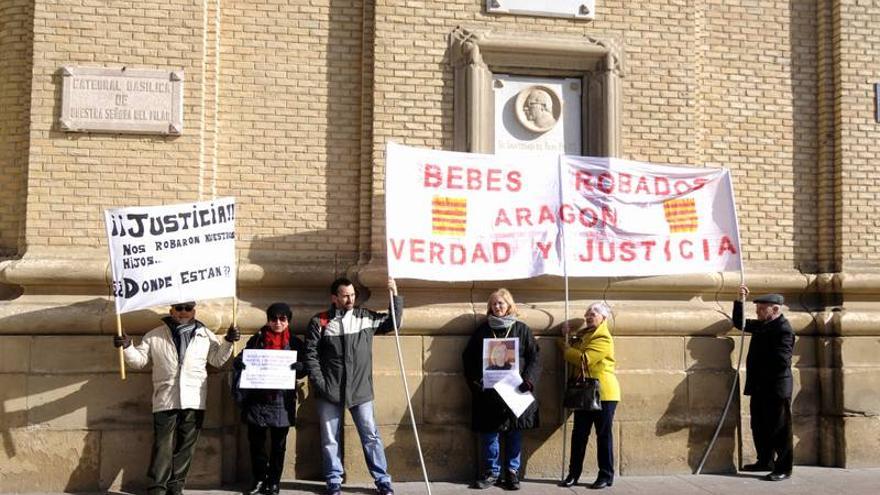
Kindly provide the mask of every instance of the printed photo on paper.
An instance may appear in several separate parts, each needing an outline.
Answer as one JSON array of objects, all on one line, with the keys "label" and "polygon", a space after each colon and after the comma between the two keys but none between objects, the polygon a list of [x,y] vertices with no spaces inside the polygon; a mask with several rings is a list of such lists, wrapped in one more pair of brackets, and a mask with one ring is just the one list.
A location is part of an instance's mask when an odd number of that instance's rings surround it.
[{"label": "printed photo on paper", "polygon": [[514,374],[519,374],[519,339],[513,338],[501,338],[499,339],[485,339],[483,342],[483,385],[484,389],[492,388],[497,381],[504,379],[507,375]]}]

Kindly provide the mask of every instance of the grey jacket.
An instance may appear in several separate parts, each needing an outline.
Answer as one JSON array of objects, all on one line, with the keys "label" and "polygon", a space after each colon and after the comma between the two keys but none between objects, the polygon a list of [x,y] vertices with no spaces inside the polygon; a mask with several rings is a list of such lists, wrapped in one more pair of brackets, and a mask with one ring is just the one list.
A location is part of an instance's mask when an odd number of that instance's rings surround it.
[{"label": "grey jacket", "polygon": [[[332,403],[349,408],[373,400],[372,365],[372,349],[373,335],[386,333],[394,330],[389,308],[389,314],[375,312],[362,308],[355,308],[349,312],[341,311],[332,306],[328,311],[316,315],[310,320],[306,335],[305,364],[309,374],[311,388],[322,398]],[[403,297],[395,296],[393,301],[397,323],[399,328],[403,309]]]}]

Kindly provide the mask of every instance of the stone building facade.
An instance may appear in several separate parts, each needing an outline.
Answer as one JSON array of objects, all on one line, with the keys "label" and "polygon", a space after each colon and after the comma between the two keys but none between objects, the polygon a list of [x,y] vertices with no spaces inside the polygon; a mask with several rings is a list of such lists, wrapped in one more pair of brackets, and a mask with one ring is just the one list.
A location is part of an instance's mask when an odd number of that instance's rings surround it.
[{"label": "stone building facade", "polygon": [[[264,322],[261,309],[276,299],[293,303],[296,330],[328,303],[327,284],[342,273],[356,279],[370,307],[384,307],[384,148],[389,141],[442,150],[492,151],[490,79],[494,74],[579,78],[585,86],[582,151],[650,162],[731,168],[738,205],[746,281],[754,292],[782,291],[789,302],[787,314],[796,328],[794,417],[796,463],[844,467],[880,466],[880,286],[878,137],[874,83],[880,81],[880,9],[872,2],[852,0],[755,1],[751,0],[597,1],[594,20],[488,13],[485,1],[258,0],[0,1],[0,296],[0,491],[82,491],[142,485],[151,437],[149,373],[133,372],[120,381],[110,337],[115,330],[102,211],[110,207],[186,202],[226,195],[237,197],[240,323],[249,332]],[[740,278],[736,273],[571,280],[574,316],[590,301],[604,298],[613,305],[622,399],[614,428],[619,474],[691,473],[707,446],[733,380],[741,340],[727,318]],[[400,281],[407,314],[401,340],[421,440],[432,479],[467,480],[476,472],[476,443],[468,429],[469,401],[461,374],[460,353],[495,284]],[[66,66],[179,70],[185,74],[182,135],[70,133],[60,127],[62,69]],[[524,306],[524,318],[539,335],[545,371],[539,395],[544,425],[527,435],[524,475],[533,479],[560,476],[563,432],[559,400],[562,367],[552,341],[563,318],[562,280],[551,277],[505,283]],[[193,486],[218,486],[247,472],[246,447],[228,391],[226,370],[211,373],[208,413],[190,481]],[[395,479],[420,478],[392,337],[381,337],[373,350],[377,412]],[[725,472],[754,457],[748,427],[748,402],[738,398],[705,470]],[[290,445],[285,478],[317,478],[320,473],[313,402],[305,399]],[[367,480],[355,430],[347,422],[345,449],[349,480]],[[231,323],[231,300],[201,304],[198,317],[218,331]],[[163,308],[124,315],[125,330],[136,336],[154,326]]]}]

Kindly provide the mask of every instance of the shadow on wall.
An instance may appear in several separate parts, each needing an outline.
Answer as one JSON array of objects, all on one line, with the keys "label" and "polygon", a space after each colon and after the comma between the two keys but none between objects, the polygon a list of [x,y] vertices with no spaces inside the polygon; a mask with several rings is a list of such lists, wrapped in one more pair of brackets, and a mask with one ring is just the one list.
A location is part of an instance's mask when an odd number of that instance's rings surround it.
[{"label": "shadow on wall", "polygon": [[794,464],[803,464],[822,465],[823,461],[820,449],[821,381],[819,377],[819,347],[820,338],[817,334],[815,326],[810,328],[810,334],[803,333],[796,335],[793,351],[792,364],[794,387],[791,405],[794,441]]},{"label": "shadow on wall", "polygon": [[[671,401],[655,425],[655,436],[661,437],[684,430],[688,431],[687,450],[687,463],[692,473],[696,471],[708,447],[721,416],[735,377],[735,371],[729,357],[735,346],[732,338],[687,337],[686,347],[690,363],[686,370],[686,378],[674,388]],[[734,392],[734,397],[724,423],[714,447],[703,468],[703,472],[736,472],[736,431],[739,420],[739,392]],[[730,323],[722,321],[703,329],[701,335],[720,335],[730,329]]]},{"label": "shadow on wall", "polygon": [[[420,385],[411,392],[429,479],[468,482],[476,478],[482,469],[478,435],[471,428],[472,400],[463,373],[462,354],[473,330],[484,321],[485,301],[473,302],[477,315],[469,312],[458,316],[449,321],[433,335],[421,337],[424,348],[423,375]],[[539,358],[542,363],[541,379],[536,385],[536,394],[540,409],[541,427],[524,432],[521,471],[521,476],[546,477],[547,456],[558,450],[548,445],[561,423],[559,408],[555,405],[559,399],[559,367],[558,351],[552,338],[539,337]],[[415,481],[423,479],[408,415],[404,412],[397,420],[392,441],[386,446],[390,468],[397,478]],[[471,328],[470,332],[462,334],[461,328]],[[538,463],[534,468],[529,466],[533,460]],[[518,300],[518,305],[529,307]],[[532,331],[547,331],[541,328]]]},{"label": "shadow on wall", "polygon": [[[80,337],[74,340],[64,335],[39,335],[34,336],[8,336],[21,353],[26,354],[27,367],[1,377],[9,381],[1,394],[0,419],[3,454],[12,464],[20,454],[26,457],[34,455],[53,464],[55,474],[68,467],[70,472],[64,491],[98,490],[110,485],[103,481],[121,478],[124,485],[131,479],[142,479],[143,473],[127,472],[124,467],[138,464],[113,463],[117,469],[111,473],[106,449],[116,447],[127,461],[139,455],[132,448],[126,452],[126,440],[149,434],[151,389],[149,374],[129,374],[127,382],[122,382],[114,366],[119,361],[109,335]],[[61,322],[70,321],[71,316],[86,313],[98,318],[107,310],[107,299],[96,298],[67,306],[21,313],[4,319],[0,325],[25,329],[35,320]],[[67,457],[71,451],[76,452],[77,460]],[[33,430],[29,427],[49,427],[45,429]],[[34,472],[35,480],[43,475]]]}]

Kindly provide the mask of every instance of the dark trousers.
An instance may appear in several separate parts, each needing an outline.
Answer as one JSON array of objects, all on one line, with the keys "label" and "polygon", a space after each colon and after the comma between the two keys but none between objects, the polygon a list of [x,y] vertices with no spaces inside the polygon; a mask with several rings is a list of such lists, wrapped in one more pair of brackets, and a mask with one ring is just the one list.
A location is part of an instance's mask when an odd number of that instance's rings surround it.
[{"label": "dark trousers", "polygon": [[578,410],[574,411],[574,424],[571,437],[571,452],[569,470],[569,474],[578,480],[582,472],[584,459],[590,431],[595,424],[597,440],[597,461],[599,470],[597,480],[613,481],[614,477],[613,458],[613,420],[618,401],[602,401],[602,409],[598,411],[592,411]]},{"label": "dark trousers", "polygon": [[757,454],[757,463],[773,466],[773,472],[789,474],[792,472],[793,460],[793,447],[791,405],[791,399],[770,395],[753,395],[750,402],[751,426],[752,434]]},{"label": "dark trousers", "polygon": [[175,495],[183,492],[186,476],[191,464],[193,450],[203,424],[204,410],[184,409],[175,409],[153,413],[153,419],[154,439],[152,448],[150,465],[147,474],[149,495]]},{"label": "dark trousers", "polygon": [[[281,478],[286,450],[286,443],[289,427],[264,427],[248,423],[248,435],[253,482],[264,481],[270,484],[278,484]],[[267,454],[266,444],[267,432],[269,439],[269,449]]]}]

